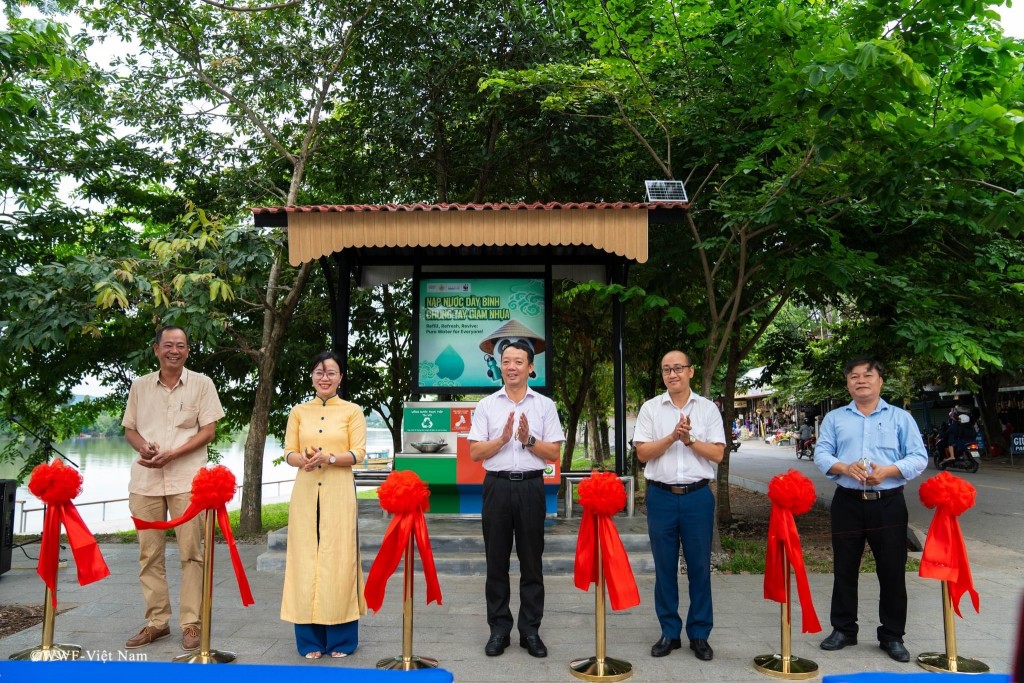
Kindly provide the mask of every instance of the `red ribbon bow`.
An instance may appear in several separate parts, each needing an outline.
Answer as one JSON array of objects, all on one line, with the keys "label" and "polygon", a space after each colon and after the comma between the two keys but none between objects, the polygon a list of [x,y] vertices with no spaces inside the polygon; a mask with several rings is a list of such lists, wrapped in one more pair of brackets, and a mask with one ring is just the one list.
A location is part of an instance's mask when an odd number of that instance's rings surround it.
[{"label": "red ribbon bow", "polygon": [[804,514],[810,510],[816,499],[814,485],[806,476],[794,469],[784,474],[773,477],[768,486],[768,496],[773,505],[770,513],[765,565],[764,588],[764,598],[785,604],[787,600],[787,583],[786,558],[794,570],[802,613],[802,633],[818,633],[822,629],[815,611],[802,555],[802,549],[794,515]]},{"label": "red ribbon bow", "polygon": [[82,475],[76,470],[65,466],[61,460],[57,459],[50,463],[43,463],[33,469],[28,486],[29,490],[46,504],[37,572],[51,592],[53,608],[57,605],[56,586],[59,552],[60,526],[65,528],[76,564],[79,584],[83,586],[107,577],[110,573],[94,537],[85,524],[71,500],[81,493]]},{"label": "red ribbon bow", "polygon": [[584,511],[578,535],[574,572],[575,584],[580,590],[587,591],[592,583],[596,583],[598,573],[596,544],[600,543],[602,566],[612,610],[623,610],[640,604],[639,594],[628,556],[611,516],[623,509],[627,503],[625,489],[618,476],[610,472],[599,472],[594,470],[590,477],[581,481],[578,486],[580,501]]},{"label": "red ribbon bow", "polygon": [[364,595],[368,608],[376,613],[382,606],[388,580],[394,573],[406,550],[411,535],[413,535],[421,557],[422,567],[427,585],[427,604],[434,602],[442,605],[442,596],[438,580],[424,514],[429,508],[429,489],[414,471],[393,471],[378,489],[378,497],[382,508],[394,516],[382,540],[380,549],[371,567],[364,589]]},{"label": "red ribbon bow", "polygon": [[925,541],[919,572],[921,577],[946,581],[949,587],[950,597],[956,614],[962,618],[959,606],[960,599],[965,592],[970,593],[975,611],[980,613],[980,598],[974,587],[966,548],[958,520],[958,516],[975,505],[976,489],[969,483],[944,471],[920,485],[919,495],[923,504],[930,509],[935,507],[935,513]]},{"label": "red ribbon bow", "polygon": [[[232,472],[222,465],[201,468],[193,479],[190,504],[180,517],[167,521],[146,521],[133,517],[133,522],[138,530],[154,529],[165,530],[179,526],[191,520],[207,509],[216,512],[219,526],[228,546],[243,606],[253,605],[254,601],[244,568],[232,533],[226,505],[234,496],[236,488],[236,479]],[[206,548],[204,552],[213,552],[213,548]]]}]

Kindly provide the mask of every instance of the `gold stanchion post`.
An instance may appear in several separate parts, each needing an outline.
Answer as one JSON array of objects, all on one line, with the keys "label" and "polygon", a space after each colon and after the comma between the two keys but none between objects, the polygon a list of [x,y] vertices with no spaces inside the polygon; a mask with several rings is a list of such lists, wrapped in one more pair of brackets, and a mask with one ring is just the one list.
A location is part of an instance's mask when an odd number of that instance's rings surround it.
[{"label": "gold stanchion post", "polygon": [[179,662],[205,664],[234,662],[236,658],[236,653],[211,649],[210,644],[212,624],[213,581],[215,548],[214,541],[214,533],[216,513],[213,509],[207,509],[205,513],[206,517],[204,543],[204,556],[201,615],[200,649],[196,652],[188,653],[175,657],[173,661]]},{"label": "gold stanchion post", "polygon": [[597,655],[590,657],[574,660],[569,664],[571,674],[577,678],[587,681],[606,681],[610,682],[626,680],[632,676],[632,666],[628,661],[606,657],[606,626],[605,579],[603,569],[602,552],[597,523],[594,527],[597,571],[597,579],[595,587],[595,638]]},{"label": "gold stanchion post", "polygon": [[26,649],[10,655],[9,659],[25,661],[63,661],[80,659],[82,650],[81,646],[70,644],[57,644],[53,643],[55,611],[53,604],[53,593],[48,586],[45,591],[44,602],[44,613],[41,644],[39,647]]},{"label": "gold stanchion post", "polygon": [[780,621],[781,643],[781,654],[768,654],[756,656],[754,660],[755,669],[764,674],[772,677],[793,680],[809,679],[818,675],[818,665],[813,661],[793,656],[791,652],[791,605],[790,582],[791,566],[787,555],[785,557],[785,601],[780,605],[781,611]]},{"label": "gold stanchion post", "polygon": [[984,673],[990,670],[989,666],[978,660],[958,656],[957,648],[953,605],[947,581],[942,581],[942,590],[944,629],[946,651],[944,653],[932,652],[923,653],[918,656],[918,664],[924,669],[935,672],[946,672],[972,674]]},{"label": "gold stanchion post", "polygon": [[438,668],[438,663],[437,659],[413,655],[413,632],[414,554],[414,538],[410,534],[407,545],[404,560],[403,638],[402,652],[400,656],[382,659],[377,662],[376,668],[388,670],[402,670],[406,671],[433,668]]}]

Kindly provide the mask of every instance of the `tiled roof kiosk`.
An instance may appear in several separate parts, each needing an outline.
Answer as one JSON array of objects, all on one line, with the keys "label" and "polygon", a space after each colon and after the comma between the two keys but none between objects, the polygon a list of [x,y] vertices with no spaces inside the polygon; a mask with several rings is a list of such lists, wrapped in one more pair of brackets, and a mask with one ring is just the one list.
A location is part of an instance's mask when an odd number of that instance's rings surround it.
[{"label": "tiled roof kiosk", "polygon": [[[489,394],[502,386],[497,365],[503,342],[525,338],[534,346],[536,375],[529,386],[548,395],[558,378],[552,377],[550,326],[551,282],[556,278],[627,285],[629,264],[648,260],[648,223],[680,223],[688,203],[651,203],[617,203],[346,205],[260,207],[252,209],[257,227],[287,228],[290,263],[294,266],[317,260],[326,278],[332,306],[332,342],[347,368],[347,340],[349,333],[350,281],[363,288],[403,278],[413,278],[413,332],[414,392],[439,396]],[[469,460],[467,436],[473,403],[443,401],[407,402],[403,419],[402,453],[395,454],[395,468],[416,470],[431,486],[431,512],[478,514],[482,466]],[[616,473],[624,473],[626,448],[625,415],[624,305],[616,300],[610,305],[613,324]],[[556,465],[545,476],[549,513],[555,512],[559,473]]]}]

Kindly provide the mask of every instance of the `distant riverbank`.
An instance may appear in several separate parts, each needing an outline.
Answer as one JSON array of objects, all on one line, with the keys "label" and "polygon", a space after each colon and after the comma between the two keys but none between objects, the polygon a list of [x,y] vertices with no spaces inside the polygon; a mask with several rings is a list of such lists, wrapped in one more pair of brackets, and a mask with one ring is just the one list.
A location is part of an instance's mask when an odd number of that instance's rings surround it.
[{"label": "distant riverbank", "polygon": [[[95,501],[109,501],[127,498],[131,465],[138,456],[123,438],[90,437],[70,440],[57,444],[56,449],[78,465],[83,476],[83,492],[74,500],[84,520],[95,531],[109,532],[132,528],[126,500],[102,505],[86,505]],[[264,452],[262,477],[264,501],[288,500],[295,474],[295,469],[284,464],[274,465],[272,461],[282,455],[282,446],[274,440],[268,440]],[[42,508],[42,503],[29,492],[26,483],[17,490],[16,499],[18,503],[15,510],[15,533],[38,533],[42,526],[42,511],[29,512],[22,527],[22,509]],[[244,468],[244,435],[234,442],[218,446],[222,464],[230,468],[241,484]],[[370,428],[368,432],[367,452],[392,455],[391,433],[386,429]],[[3,462],[0,466],[0,479],[14,479],[21,465]],[[277,485],[266,485],[271,482],[283,482]]]}]

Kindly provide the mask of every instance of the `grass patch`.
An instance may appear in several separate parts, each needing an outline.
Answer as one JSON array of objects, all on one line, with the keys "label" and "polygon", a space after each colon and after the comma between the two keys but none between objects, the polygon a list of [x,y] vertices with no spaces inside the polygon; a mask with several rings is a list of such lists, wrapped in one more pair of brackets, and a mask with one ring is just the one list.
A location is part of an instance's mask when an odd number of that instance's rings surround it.
[{"label": "grass patch", "polygon": [[[261,517],[261,527],[264,532],[278,529],[288,525],[288,517],[289,503],[282,503],[269,504],[262,506]],[[231,526],[233,531],[237,530],[239,524],[240,510],[236,510],[228,513]]]},{"label": "grass patch", "polygon": [[764,573],[766,542],[744,539],[738,539],[726,536],[721,536],[722,549],[730,555],[729,559],[719,564],[719,570],[728,573],[744,573],[759,574]]},{"label": "grass patch", "polygon": [[594,462],[588,457],[574,457],[571,464],[572,471],[579,471],[590,472],[594,467]]},{"label": "grass patch", "polygon": [[[119,531],[112,534],[114,542],[125,544],[135,543],[137,540],[137,534],[135,530],[128,530],[126,531]],[[168,534],[173,535],[173,531],[169,531]]]},{"label": "grass patch", "polygon": [[[238,542],[260,542],[265,539],[267,533],[287,526],[288,520],[289,503],[271,503],[263,506],[261,512],[261,532],[253,534],[240,534],[238,530],[240,510],[231,511],[228,514],[233,534]],[[217,538],[221,536],[219,528],[215,531]]]},{"label": "grass patch", "polygon": [[[862,561],[860,573],[875,573],[876,569],[876,565],[873,554],[870,549],[866,549]],[[909,572],[917,573],[920,567],[920,563],[918,559],[913,557],[908,557],[905,570]]]},{"label": "grass patch", "polygon": [[[765,569],[766,540],[741,539],[723,535],[721,539],[722,549],[730,558],[719,563],[718,569],[724,573],[738,573],[763,574]],[[815,552],[806,547],[803,559],[807,573],[818,573],[831,574],[833,570],[833,561],[831,552],[823,553]],[[866,547],[861,564],[860,573],[876,573],[876,563],[872,552]],[[917,573],[921,564],[917,558],[908,557],[905,571]]]}]

